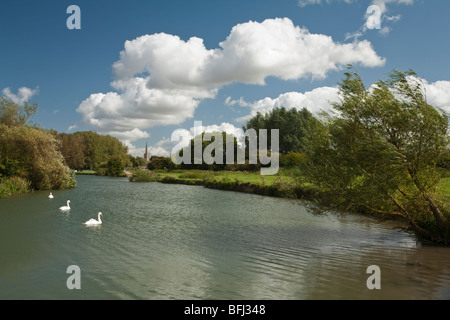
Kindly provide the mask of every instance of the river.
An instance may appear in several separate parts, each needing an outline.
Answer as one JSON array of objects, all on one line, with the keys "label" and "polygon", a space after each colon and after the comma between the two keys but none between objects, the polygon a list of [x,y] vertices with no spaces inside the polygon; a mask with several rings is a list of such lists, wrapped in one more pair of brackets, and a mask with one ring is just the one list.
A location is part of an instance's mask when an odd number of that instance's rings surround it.
[{"label": "river", "polygon": [[[127,179],[90,176],[77,176],[78,185],[75,189],[53,192],[55,199],[48,199],[48,192],[34,192],[0,200],[0,299],[147,299],[152,300],[189,299],[252,300],[369,299],[450,299],[450,249],[420,245],[412,234],[402,231],[393,222],[381,222],[368,217],[355,215],[311,215],[302,204],[295,201],[193,186],[153,183],[130,183]],[[366,273],[370,265],[378,265],[381,289],[369,290],[366,283],[371,274]],[[66,284],[71,275],[66,269],[73,265],[78,266],[81,289],[69,290]],[[82,226],[82,222],[96,217],[100,210],[103,214],[103,225],[95,227]],[[71,200],[71,211],[63,214],[57,210]]]}]

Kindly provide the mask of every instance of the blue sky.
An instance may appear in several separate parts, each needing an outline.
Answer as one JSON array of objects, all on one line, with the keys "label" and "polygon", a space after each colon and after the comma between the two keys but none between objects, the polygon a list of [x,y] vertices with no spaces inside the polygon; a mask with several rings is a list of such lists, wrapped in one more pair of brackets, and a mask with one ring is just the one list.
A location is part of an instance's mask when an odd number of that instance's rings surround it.
[{"label": "blue sky", "polygon": [[[173,145],[169,138],[175,130],[189,136],[195,121],[202,121],[206,130],[221,129],[232,133],[241,127],[256,111],[267,112],[278,106],[301,108],[306,107],[313,112],[329,108],[329,103],[337,98],[336,85],[342,78],[346,63],[353,63],[368,87],[394,69],[404,70],[413,69],[426,83],[429,102],[450,112],[450,2],[439,0],[266,0],[188,1],[48,0],[44,1],[6,0],[0,4],[0,94],[18,102],[37,102],[40,106],[34,120],[44,128],[65,132],[90,130],[119,137],[134,155],[142,155],[147,141],[152,155],[167,155]],[[81,10],[81,30],[69,30],[65,24],[70,15],[65,12],[69,5],[77,5]],[[380,29],[368,29],[366,23],[377,12],[365,13],[371,4],[379,7]]]}]

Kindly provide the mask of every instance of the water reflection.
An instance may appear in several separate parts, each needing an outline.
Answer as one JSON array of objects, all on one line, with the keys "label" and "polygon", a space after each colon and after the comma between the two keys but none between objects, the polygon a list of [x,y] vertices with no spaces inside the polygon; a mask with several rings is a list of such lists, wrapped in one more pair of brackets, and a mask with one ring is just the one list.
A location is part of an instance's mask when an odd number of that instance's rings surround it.
[{"label": "water reflection", "polygon": [[[298,203],[279,199],[179,185],[129,183],[126,179],[116,179],[97,177],[78,177],[78,188],[54,193],[55,199],[49,201],[46,193],[34,193],[0,201],[0,299],[276,299],[450,299],[450,249],[421,246],[413,236],[398,229],[394,225],[359,216],[311,215]],[[79,264],[82,274],[82,291],[69,291],[65,286],[67,265]],[[381,269],[381,290],[368,290],[366,268],[371,265],[378,265]],[[103,226],[87,227],[81,224],[99,211],[104,212]],[[71,200],[72,211],[63,215],[56,210],[67,199]]]}]

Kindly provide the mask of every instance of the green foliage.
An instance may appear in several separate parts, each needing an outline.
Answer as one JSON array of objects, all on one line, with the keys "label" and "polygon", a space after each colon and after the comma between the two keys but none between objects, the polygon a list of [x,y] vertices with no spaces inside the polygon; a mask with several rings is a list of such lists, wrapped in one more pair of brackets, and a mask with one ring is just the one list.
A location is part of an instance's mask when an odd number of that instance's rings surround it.
[{"label": "green foliage", "polygon": [[0,177],[5,176],[10,177],[19,175],[21,170],[20,167],[20,163],[19,161],[14,159],[10,159],[6,156],[0,164]]},{"label": "green foliage", "polygon": [[[253,164],[249,164],[249,151],[246,147],[245,154],[245,163],[241,164],[237,164],[237,158],[239,146],[235,137],[224,132],[213,132],[211,133],[203,133],[190,140],[189,146],[180,151],[180,156],[183,156],[184,152],[189,152],[190,148],[190,163],[182,163],[179,167],[186,170],[204,170],[221,171],[225,170],[230,171],[256,171],[260,169],[259,156],[257,158],[257,163]],[[195,159],[195,145],[201,145],[201,163]],[[234,163],[227,164],[227,156],[233,159]],[[149,163],[149,169],[153,168],[158,169],[158,168]],[[227,148],[227,140],[233,147]],[[232,151],[231,155],[227,154]],[[270,157],[270,152],[267,153]]]},{"label": "green foliage", "polygon": [[67,163],[72,169],[83,170],[96,170],[101,175],[121,176],[122,174],[119,169],[131,164],[129,155],[127,154],[128,150],[118,139],[107,135],[100,135],[90,130],[85,132],[78,132],[71,134],[58,134],[57,137],[61,143],[61,151]]},{"label": "green foliage", "polygon": [[129,179],[130,182],[154,182],[158,180],[158,176],[157,175],[154,171],[138,169],[132,169],[132,174]]},{"label": "green foliage", "polygon": [[293,168],[301,166],[305,164],[307,160],[307,156],[306,153],[298,153],[290,151],[286,154],[280,154],[280,166],[282,167],[289,168]]},{"label": "green foliage", "polygon": [[60,189],[72,187],[76,184],[73,174],[65,164],[63,157],[59,150],[59,143],[55,138],[53,133],[39,128],[30,126],[31,123],[30,118],[34,115],[37,110],[37,104],[31,105],[27,103],[23,106],[21,106],[0,96],[0,176],[3,176],[2,183],[2,192],[4,196],[9,194],[28,190],[29,188],[38,189]]},{"label": "green foliage", "polygon": [[26,102],[23,107],[9,100],[4,97],[0,97],[0,124],[3,124],[7,126],[13,126],[26,125],[30,124],[29,119],[36,113],[37,109],[37,104],[30,105]]},{"label": "green foliage", "polygon": [[152,157],[150,162],[147,163],[147,168],[150,170],[171,170],[176,168],[176,166],[170,158],[166,157]]},{"label": "green foliage", "polygon": [[9,177],[1,178],[0,181],[0,199],[8,197],[13,195],[16,194],[28,192],[30,189],[30,182],[27,180],[23,178],[16,176],[12,176],[14,177]]},{"label": "green foliage", "polygon": [[60,142],[60,149],[63,156],[66,162],[69,167],[75,170],[82,170],[85,166],[85,153],[84,155],[85,145],[84,140],[82,135],[78,134],[71,134],[61,133],[56,135],[56,136]]},{"label": "green foliage", "polygon": [[[229,152],[226,147],[227,139],[233,142],[233,159],[236,160],[237,150],[237,141],[235,137],[224,132],[220,132],[206,133],[204,132],[190,140],[190,145],[182,150],[180,154],[182,155],[190,150],[190,163],[182,163],[181,168],[189,170],[189,169],[198,170],[212,170],[217,171],[224,170],[226,164],[227,152]],[[195,145],[201,145],[201,159],[199,164],[199,159],[195,159]],[[205,154],[205,148],[207,151]],[[205,159],[205,155],[208,157]]]},{"label": "green foliage", "polygon": [[394,71],[387,81],[379,81],[370,90],[366,89],[358,73],[346,73],[346,78],[340,85],[341,101],[333,105],[338,115],[316,127],[308,139],[309,143],[306,149],[308,160],[302,169],[308,181],[326,191],[328,197],[321,201],[339,209],[362,211],[385,215],[394,215],[404,218],[416,232],[423,237],[437,241],[448,241],[449,215],[440,199],[434,194],[441,175],[436,168],[436,162],[448,149],[448,124],[446,116],[427,104],[423,85],[413,72],[402,72]]},{"label": "green foliage", "polygon": [[318,125],[318,120],[305,108],[298,110],[294,108],[287,110],[283,107],[280,108],[277,108],[264,115],[258,112],[256,116],[249,120],[247,124],[244,128],[245,132],[249,129],[255,129],[259,136],[259,129],[267,129],[268,137],[268,147],[270,150],[270,143],[272,140],[270,134],[271,129],[279,129],[279,153],[284,154],[290,151],[298,153],[305,151],[305,142],[304,138]]},{"label": "green foliage", "polygon": [[246,159],[244,164],[236,164],[238,163],[232,164],[227,164],[224,168],[225,171],[242,171],[255,172],[260,170],[261,164],[259,163],[254,164],[250,164],[248,160],[247,161]]},{"label": "green foliage", "polygon": [[106,167],[107,169],[106,174],[109,176],[117,177],[121,176],[125,176],[124,170],[125,166],[125,164],[122,158],[118,156],[115,156],[108,160]]},{"label": "green foliage", "polygon": [[5,163],[15,164],[8,169],[16,172],[10,172],[17,174],[20,170],[20,176],[31,181],[31,187],[37,189],[60,189],[74,186],[75,182],[68,167],[65,165],[64,160],[58,148],[58,144],[53,135],[44,130],[37,128],[22,125],[9,127],[2,124],[0,127],[0,160],[6,169]]},{"label": "green foliage", "polygon": [[446,148],[448,149],[443,153],[439,159],[437,159],[437,166],[445,169],[450,170],[450,148]]},{"label": "green foliage", "polygon": [[147,166],[147,160],[145,158],[137,156],[138,157],[134,157],[130,155],[128,155],[129,159],[130,164],[131,162],[132,167],[142,167]]},{"label": "green foliage", "polygon": [[208,172],[202,171],[193,171],[185,170],[187,171],[183,171],[183,173],[178,176],[178,178],[183,179],[196,179],[201,180],[205,178],[208,174]]}]

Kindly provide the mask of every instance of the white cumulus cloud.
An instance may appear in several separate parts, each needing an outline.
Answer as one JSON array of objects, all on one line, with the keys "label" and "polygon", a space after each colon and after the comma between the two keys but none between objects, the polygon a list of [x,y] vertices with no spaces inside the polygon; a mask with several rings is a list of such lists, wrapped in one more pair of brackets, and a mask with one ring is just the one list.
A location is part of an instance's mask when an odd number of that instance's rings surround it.
[{"label": "white cumulus cloud", "polygon": [[306,108],[312,113],[316,115],[324,110],[326,112],[331,110],[333,102],[338,102],[339,98],[339,89],[336,87],[320,87],[304,93],[296,92],[289,92],[281,94],[278,97],[274,98],[267,97],[250,103],[241,98],[238,100],[232,100],[230,96],[226,99],[225,103],[229,105],[237,104],[241,106],[250,108],[250,113],[246,116],[236,119],[236,121],[243,122],[247,121],[253,117],[258,113],[265,114],[276,108],[284,107],[288,109],[294,108],[299,109]]},{"label": "white cumulus cloud", "polygon": [[348,64],[358,64],[368,67],[382,66],[386,60],[377,55],[369,41],[355,41],[351,43],[338,43],[327,35],[310,33],[307,29],[295,26],[289,18],[276,18],[258,22],[251,21],[234,26],[227,38],[214,49],[207,49],[201,38],[193,37],[186,41],[177,36],[163,33],[142,36],[130,41],[125,42],[124,50],[120,53],[120,59],[113,64],[114,80],[111,84],[112,92],[92,94],[80,104],[77,110],[82,116],[82,122],[101,132],[129,132],[135,129],[142,130],[159,125],[175,125],[193,117],[196,109],[202,100],[215,98],[219,89],[224,85],[235,82],[263,85],[267,77],[275,77],[285,80],[293,80],[303,78],[324,78],[331,71],[338,70]]},{"label": "white cumulus cloud", "polygon": [[427,98],[427,102],[432,105],[445,111],[450,115],[450,81],[438,81],[430,84],[425,80],[423,80],[426,91]]},{"label": "white cumulus cloud", "polygon": [[[235,120],[239,122],[246,122],[256,115],[258,112],[264,115],[276,108],[284,107],[288,109],[294,108],[299,109],[305,108],[317,116],[322,111],[327,112],[332,111],[332,104],[339,101],[339,87],[319,87],[305,93],[297,92],[289,92],[281,94],[277,98],[266,97],[257,101],[247,102],[242,96],[238,100],[234,100],[230,97],[226,97],[225,104],[230,105],[238,105],[242,107],[250,109],[250,113]],[[437,81],[431,84],[426,79],[417,78],[423,85],[427,100],[429,104],[450,114],[450,81]],[[374,83],[369,90],[375,86]]]},{"label": "white cumulus cloud", "polygon": [[112,136],[115,137],[120,140],[132,142],[137,140],[150,137],[150,134],[144,131],[138,130],[140,129],[135,128],[135,129],[128,131],[114,131],[106,132],[104,133]]}]

